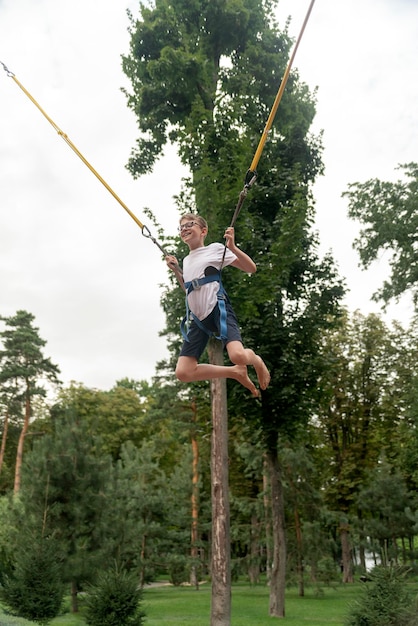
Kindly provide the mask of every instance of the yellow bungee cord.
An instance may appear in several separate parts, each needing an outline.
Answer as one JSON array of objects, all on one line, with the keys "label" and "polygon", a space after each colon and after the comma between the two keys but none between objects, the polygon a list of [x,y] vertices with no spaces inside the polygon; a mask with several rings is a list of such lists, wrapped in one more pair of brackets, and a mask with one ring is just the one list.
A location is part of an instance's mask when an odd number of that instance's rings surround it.
[{"label": "yellow bungee cord", "polygon": [[234,212],[230,226],[233,227],[241,209],[247,193],[254,183],[257,177],[256,170],[267,139],[286,86],[295,56],[311,13],[315,0],[311,0],[310,4],[301,29],[290,58],[271,110],[254,156],[249,169],[246,174],[244,186],[239,196],[238,202]]},{"label": "yellow bungee cord", "polygon": [[143,224],[115,192],[110,186],[78,149],[70,139],[51,118],[22,84],[11,70],[1,61],[0,62],[7,75],[12,78],[19,87],[38,109],[42,114],[74,152],[120,204],[139,227],[141,230],[143,235],[148,238],[157,245],[161,252],[166,256],[168,254],[159,243],[152,235],[147,226]]}]

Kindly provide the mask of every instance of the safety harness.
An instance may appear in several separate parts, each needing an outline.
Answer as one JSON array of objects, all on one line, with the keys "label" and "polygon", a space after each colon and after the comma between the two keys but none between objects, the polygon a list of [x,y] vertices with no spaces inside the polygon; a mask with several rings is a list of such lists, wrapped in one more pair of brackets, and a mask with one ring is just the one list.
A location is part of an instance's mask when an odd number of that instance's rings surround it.
[{"label": "safety harness", "polygon": [[[227,318],[226,305],[227,295],[222,283],[220,270],[215,273],[212,273],[201,278],[190,281],[186,281],[184,285],[186,292],[186,314],[181,323],[181,331],[183,336],[186,341],[189,341],[188,337],[190,318],[192,318],[199,328],[205,332],[210,337],[214,336],[218,339],[222,340],[226,340],[227,336]],[[219,288],[217,294],[217,302],[220,313],[220,332],[219,337],[211,331],[194,315],[190,311],[188,303],[188,295],[194,290],[200,290],[201,287],[206,284],[215,281],[219,281]]]}]

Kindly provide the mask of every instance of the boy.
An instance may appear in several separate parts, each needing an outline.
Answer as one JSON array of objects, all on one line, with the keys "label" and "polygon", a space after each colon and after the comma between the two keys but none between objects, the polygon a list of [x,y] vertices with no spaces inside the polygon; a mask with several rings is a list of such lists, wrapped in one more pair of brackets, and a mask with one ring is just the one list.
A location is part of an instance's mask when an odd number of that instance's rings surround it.
[{"label": "boy", "polygon": [[[266,389],[270,381],[270,374],[263,360],[251,350],[243,346],[237,319],[228,298],[224,299],[226,311],[227,331],[223,341],[233,366],[225,366],[198,363],[212,333],[221,334],[221,315],[217,297],[219,284],[217,280],[205,282],[204,276],[216,274],[225,266],[231,265],[249,274],[256,272],[256,266],[253,260],[235,245],[234,229],[230,227],[225,230],[226,247],[220,243],[213,243],[206,246],[204,241],[208,231],[207,222],[201,217],[190,213],[181,217],[179,230],[181,238],[189,247],[190,252],[183,261],[183,275],[174,255],[166,255],[167,265],[173,270],[181,286],[186,290],[188,305],[193,316],[187,337],[183,344],[176,368],[176,377],[183,382],[188,382],[221,378],[235,379],[250,391],[254,397],[259,397],[259,391],[248,376],[247,365],[254,366],[261,389]],[[203,284],[199,284],[196,279],[203,279]]]}]

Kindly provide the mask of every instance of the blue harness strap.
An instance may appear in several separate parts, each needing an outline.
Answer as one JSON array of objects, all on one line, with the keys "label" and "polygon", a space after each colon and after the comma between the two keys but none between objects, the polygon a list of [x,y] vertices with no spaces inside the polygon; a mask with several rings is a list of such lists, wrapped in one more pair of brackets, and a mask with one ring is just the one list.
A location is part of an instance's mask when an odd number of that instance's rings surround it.
[{"label": "blue harness strap", "polygon": [[[226,300],[226,293],[222,284],[220,272],[215,274],[210,274],[199,279],[195,279],[185,282],[184,284],[186,291],[186,314],[181,323],[181,331],[183,336],[186,341],[189,341],[188,336],[188,328],[190,317],[192,317],[194,322],[208,335],[211,336],[215,335],[217,339],[223,340],[227,340],[227,323]],[[219,288],[217,294],[217,300],[220,313],[220,333],[218,337],[204,325],[197,317],[190,312],[188,304],[188,295],[194,290],[200,289],[202,285],[204,285],[214,281],[219,281]]]}]

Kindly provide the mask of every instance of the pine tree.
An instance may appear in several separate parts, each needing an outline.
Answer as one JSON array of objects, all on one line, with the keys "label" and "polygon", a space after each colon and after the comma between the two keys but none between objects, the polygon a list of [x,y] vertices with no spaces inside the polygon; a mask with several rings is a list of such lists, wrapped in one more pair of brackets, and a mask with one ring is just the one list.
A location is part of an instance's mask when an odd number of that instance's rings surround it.
[{"label": "pine tree", "polygon": [[14,400],[22,403],[24,407],[24,417],[17,448],[14,488],[15,495],[20,490],[21,482],[21,471],[25,439],[29,426],[30,419],[32,415],[32,401],[35,396],[45,397],[46,393],[42,381],[58,384],[59,368],[50,359],[45,357],[42,350],[46,343],[39,335],[39,329],[33,326],[34,316],[26,311],[20,310],[13,316],[0,318],[6,325],[6,329],[0,333],[4,348],[0,352],[0,385],[10,388],[12,385],[14,389]]},{"label": "pine tree", "polygon": [[20,549],[16,552],[13,571],[4,577],[1,596],[5,603],[15,615],[43,624],[47,624],[59,614],[64,594],[64,586],[62,580],[62,554],[59,544],[51,537],[46,537],[38,533],[34,534],[28,533],[20,542]]},{"label": "pine tree", "polygon": [[[90,580],[97,568],[101,568],[106,534],[109,530],[107,523],[107,511],[110,505],[108,498],[107,488],[111,473],[111,461],[109,457],[100,456],[97,452],[98,442],[90,436],[83,424],[79,424],[75,416],[54,416],[52,433],[46,435],[35,442],[32,451],[26,456],[22,471],[24,479],[20,496],[20,505],[15,507],[16,525],[20,530],[29,529],[43,519],[46,511],[45,533],[58,541],[63,554],[62,578],[67,583],[71,583],[72,592],[72,612],[78,612],[77,592],[79,584]],[[19,551],[19,536],[15,550]]]},{"label": "pine tree", "polygon": [[371,580],[364,585],[361,597],[352,605],[344,626],[417,626],[418,618],[411,594],[405,583],[405,571],[399,568],[391,568],[380,567],[374,569],[370,576]]},{"label": "pine tree", "polygon": [[138,586],[138,581],[136,575],[120,569],[115,567],[99,574],[96,584],[90,587],[88,591],[86,621],[89,626],[143,626],[145,614],[140,607],[142,593]]}]

